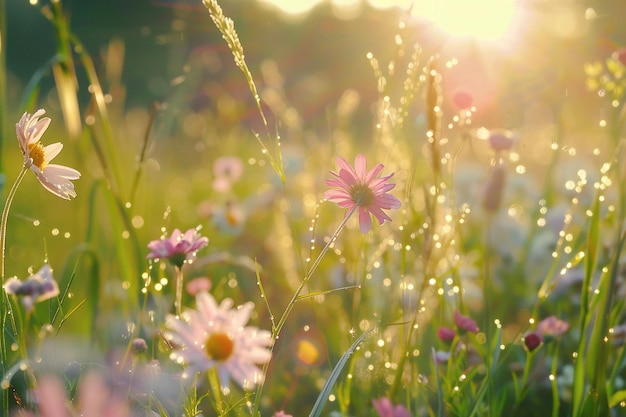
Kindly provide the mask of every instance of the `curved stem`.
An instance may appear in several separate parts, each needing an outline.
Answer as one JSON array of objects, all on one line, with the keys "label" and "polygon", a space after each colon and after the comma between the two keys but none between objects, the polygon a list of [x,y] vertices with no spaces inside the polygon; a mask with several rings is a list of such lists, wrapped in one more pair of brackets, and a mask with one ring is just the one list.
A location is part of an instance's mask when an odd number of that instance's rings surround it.
[{"label": "curved stem", "polygon": [[[346,215],[310,267],[307,271],[302,281],[296,290],[276,325],[272,329],[272,335],[274,342],[278,339],[281,331],[288,317],[306,284],[307,284],[321,262],[322,259],[328,251],[353,214],[356,210],[358,206],[354,206]],[[260,399],[264,384],[264,377],[256,389],[253,410],[251,414],[253,417],[257,417],[260,404]],[[271,359],[263,365],[262,374],[265,378]],[[273,353],[275,343],[270,347],[270,352]]]},{"label": "curved stem", "polygon": [[[21,171],[18,175],[7,196],[1,218],[0,223],[0,281],[4,284],[5,272],[5,258],[6,236],[8,217],[11,204],[18,188],[28,169],[25,164]],[[6,334],[6,322],[8,311],[12,308],[7,294],[2,286],[0,301],[0,318],[2,326],[0,332],[0,362],[2,369],[3,378],[6,373],[8,366],[8,356]],[[7,387],[1,386],[0,390],[2,390],[3,415],[8,415],[9,399],[9,395]]]},{"label": "curved stem", "polygon": [[5,258],[6,236],[7,223],[11,204],[18,188],[28,169],[28,168],[25,164],[21,171],[10,189],[5,202],[0,225],[0,253],[1,257],[0,262],[0,273],[1,281],[4,282],[5,274]]}]

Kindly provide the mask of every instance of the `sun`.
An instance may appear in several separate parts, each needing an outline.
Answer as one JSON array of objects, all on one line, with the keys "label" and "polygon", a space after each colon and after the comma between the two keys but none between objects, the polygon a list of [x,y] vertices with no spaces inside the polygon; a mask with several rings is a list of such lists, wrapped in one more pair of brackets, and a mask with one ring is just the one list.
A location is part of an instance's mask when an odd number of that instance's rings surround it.
[{"label": "sun", "polygon": [[494,41],[502,38],[511,26],[515,12],[514,0],[429,0],[425,1],[414,1],[412,7],[412,15],[417,18],[422,19],[432,23],[444,32],[453,37],[466,38],[471,38]]}]

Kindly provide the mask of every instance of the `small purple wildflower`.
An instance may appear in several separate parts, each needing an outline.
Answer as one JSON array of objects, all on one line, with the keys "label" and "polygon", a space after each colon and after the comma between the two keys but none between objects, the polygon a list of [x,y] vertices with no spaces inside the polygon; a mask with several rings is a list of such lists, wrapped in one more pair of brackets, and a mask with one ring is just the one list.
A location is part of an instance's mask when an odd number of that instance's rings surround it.
[{"label": "small purple wildflower", "polygon": [[460,332],[468,332],[477,333],[479,330],[479,328],[474,320],[467,316],[463,315],[456,310],[454,313],[454,320],[457,327]]},{"label": "small purple wildflower", "polygon": [[202,248],[208,245],[208,238],[201,236],[196,229],[190,229],[182,235],[180,229],[175,229],[169,238],[163,238],[159,240],[154,240],[148,243],[148,248],[151,252],[147,256],[148,259],[168,259],[174,265],[180,268],[185,262],[194,258],[197,251]]}]

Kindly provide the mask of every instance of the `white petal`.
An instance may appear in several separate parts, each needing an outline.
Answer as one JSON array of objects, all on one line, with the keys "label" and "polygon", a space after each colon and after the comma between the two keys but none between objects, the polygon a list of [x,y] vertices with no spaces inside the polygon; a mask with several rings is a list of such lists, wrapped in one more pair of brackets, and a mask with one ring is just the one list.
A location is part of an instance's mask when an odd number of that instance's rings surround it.
[{"label": "white petal", "polygon": [[48,145],[43,148],[44,154],[44,159],[47,163],[53,159],[59,154],[63,147],[63,144],[59,142]]}]

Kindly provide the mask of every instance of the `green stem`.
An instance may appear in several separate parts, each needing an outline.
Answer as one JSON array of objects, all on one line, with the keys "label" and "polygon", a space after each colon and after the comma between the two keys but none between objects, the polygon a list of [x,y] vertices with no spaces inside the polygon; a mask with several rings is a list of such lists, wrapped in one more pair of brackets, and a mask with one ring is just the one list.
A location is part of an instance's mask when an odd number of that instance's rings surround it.
[{"label": "green stem", "polygon": [[0,277],[2,282],[4,282],[5,276],[5,260],[6,236],[7,222],[11,204],[18,188],[25,175],[29,169],[25,164],[22,169],[11,188],[8,194],[4,207],[0,224],[0,253],[1,257],[0,262]]},{"label": "green stem", "polygon": [[[272,329],[272,336],[274,341],[278,339],[281,331],[288,317],[306,284],[307,284],[319,265],[322,259],[328,251],[353,214],[357,210],[357,205],[348,212],[342,221],[305,274],[304,278],[297,288],[276,325]],[[253,417],[257,417],[260,404],[261,395],[264,385],[264,378],[259,384],[256,391],[254,404],[252,414]],[[271,360],[263,364],[262,375],[265,376]],[[274,343],[269,349],[273,354]]]},{"label": "green stem", "polygon": [[220,383],[217,367],[212,367],[208,372],[208,379],[215,398],[215,409],[219,417],[224,416],[226,412],[226,408],[222,393],[222,389]]},{"label": "green stem", "polygon": [[175,308],[176,314],[179,318],[181,316],[182,308],[182,298],[183,280],[183,276],[182,267],[175,266],[176,276],[176,283]]},{"label": "green stem", "polygon": [[[0,281],[4,284],[5,272],[5,260],[6,234],[8,218],[10,207],[20,183],[28,170],[25,164],[21,171],[18,175],[7,196],[0,222]],[[12,310],[8,296],[3,287],[0,302],[0,318],[2,325],[0,332],[0,361],[2,368],[2,379],[5,375],[8,368],[8,356],[6,335],[7,327],[7,316],[9,311]],[[2,393],[2,415],[9,415],[9,393],[7,387],[1,386]]]}]

